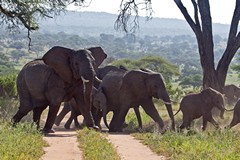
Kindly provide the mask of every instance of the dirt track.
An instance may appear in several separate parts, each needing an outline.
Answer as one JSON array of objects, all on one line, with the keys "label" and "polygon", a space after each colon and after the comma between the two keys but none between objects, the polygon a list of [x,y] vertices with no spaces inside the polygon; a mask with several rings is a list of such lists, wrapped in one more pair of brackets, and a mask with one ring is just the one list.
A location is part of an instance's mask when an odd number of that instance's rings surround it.
[{"label": "dirt track", "polygon": [[[80,149],[78,147],[77,139],[75,130],[65,130],[62,124],[58,127],[54,126],[56,133],[45,136],[44,139],[49,145],[49,147],[45,147],[44,149],[46,153],[43,155],[42,160],[81,160],[82,158]],[[131,136],[127,134],[121,134],[109,134],[108,137],[109,141],[116,147],[118,152],[121,157],[122,160],[158,160],[167,159],[161,156],[158,156],[154,153],[148,148],[142,144],[137,140],[136,140]]]}]

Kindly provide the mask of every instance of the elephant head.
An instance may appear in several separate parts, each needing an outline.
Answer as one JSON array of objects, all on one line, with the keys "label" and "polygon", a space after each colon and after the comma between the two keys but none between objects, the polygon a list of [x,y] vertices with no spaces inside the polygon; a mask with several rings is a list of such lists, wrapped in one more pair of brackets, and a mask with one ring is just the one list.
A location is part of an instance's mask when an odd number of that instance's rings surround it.
[{"label": "elephant head", "polygon": [[206,105],[207,104],[211,106],[211,107],[215,107],[219,109],[220,111],[220,116],[223,120],[224,116],[224,112],[225,110],[224,103],[224,99],[223,95],[219,92],[209,87],[209,88],[206,89],[201,92],[202,99]]},{"label": "elephant head", "polygon": [[102,91],[102,89],[101,89],[97,91],[95,95],[94,93],[93,100],[93,106],[99,110],[102,110],[103,120],[107,128],[109,128],[109,126],[107,122],[107,118],[106,118],[108,110],[107,109],[107,100],[105,95]]},{"label": "elephant head", "polygon": [[174,119],[172,107],[170,98],[166,88],[164,80],[161,74],[153,72],[154,71],[146,70],[147,72],[152,73],[146,78],[145,82],[147,89],[148,95],[155,98],[160,99],[163,101],[166,107],[170,118],[171,118],[172,124],[172,129],[175,130],[175,121]]},{"label": "elephant head", "polygon": [[93,68],[97,68],[103,61],[107,56],[104,52],[101,47],[95,47],[86,49],[82,49],[75,51],[71,49],[58,46],[54,46],[56,47],[51,48],[42,58],[44,62],[45,63],[53,68],[60,77],[66,82],[70,83],[75,79],[79,79],[82,75],[85,79],[92,70]]}]

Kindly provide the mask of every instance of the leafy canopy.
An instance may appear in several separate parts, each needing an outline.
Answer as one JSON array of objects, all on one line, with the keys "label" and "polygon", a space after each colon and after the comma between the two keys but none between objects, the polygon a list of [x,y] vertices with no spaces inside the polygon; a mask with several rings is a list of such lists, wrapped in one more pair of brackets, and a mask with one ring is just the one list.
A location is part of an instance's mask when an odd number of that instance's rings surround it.
[{"label": "leafy canopy", "polygon": [[37,23],[39,19],[44,18],[51,18],[59,14],[66,9],[67,6],[72,3],[75,3],[75,5],[83,6],[84,4],[83,0],[30,0],[1,0],[0,3],[0,25],[2,25],[6,26],[9,30],[16,29],[22,27],[26,28],[29,31],[33,30],[37,30],[39,27],[38,23]]},{"label": "leafy canopy", "polygon": [[145,69],[149,69],[153,71],[158,72],[162,74],[166,80],[166,81],[170,81],[173,76],[176,75],[180,75],[179,70],[177,66],[160,57],[156,56],[146,56],[137,60],[125,59],[117,60],[113,62],[112,61],[112,65],[118,66],[122,65],[126,67],[128,69],[138,69],[142,68]]}]

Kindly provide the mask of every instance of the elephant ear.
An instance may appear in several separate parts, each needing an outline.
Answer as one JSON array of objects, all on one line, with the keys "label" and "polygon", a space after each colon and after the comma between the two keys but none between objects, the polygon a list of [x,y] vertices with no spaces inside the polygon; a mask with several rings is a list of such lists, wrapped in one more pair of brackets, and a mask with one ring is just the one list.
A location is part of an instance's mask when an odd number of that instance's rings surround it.
[{"label": "elephant ear", "polygon": [[202,99],[204,103],[209,104],[210,104],[212,105],[212,101],[214,97],[214,93],[213,89],[209,87],[210,88],[207,88],[202,91],[201,92]]},{"label": "elephant ear", "polygon": [[94,57],[95,61],[94,68],[96,69],[99,65],[100,67],[100,65],[107,56],[107,55],[103,50],[101,47],[90,47],[92,48],[87,48],[87,50],[91,51],[91,55]]},{"label": "elephant ear", "polygon": [[74,51],[70,49],[58,46],[56,46],[52,48],[43,56],[42,60],[43,58],[44,63],[48,65],[53,68],[60,77],[65,81],[69,83],[72,81],[73,77],[72,71],[70,65],[70,59],[72,56],[72,54]]}]

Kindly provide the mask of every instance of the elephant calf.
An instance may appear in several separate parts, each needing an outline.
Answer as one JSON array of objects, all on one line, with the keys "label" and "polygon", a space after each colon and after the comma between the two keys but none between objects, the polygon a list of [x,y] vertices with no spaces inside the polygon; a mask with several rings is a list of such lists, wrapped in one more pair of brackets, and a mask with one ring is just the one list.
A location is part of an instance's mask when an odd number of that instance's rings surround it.
[{"label": "elephant calf", "polygon": [[[60,113],[57,116],[55,120],[55,123],[57,126],[60,125],[60,124],[63,119],[65,115],[71,111],[71,115],[66,122],[64,126],[66,129],[70,129],[71,124],[74,119],[75,128],[81,128],[81,126],[78,121],[77,116],[82,114],[79,109],[79,107],[74,99],[69,100],[71,101],[65,102],[64,101],[64,106]],[[93,118],[94,121],[96,126],[97,126],[101,129],[102,128],[100,124],[101,119],[102,115],[102,112],[97,108],[92,105],[91,110]],[[97,96],[95,96],[97,92],[97,89],[94,87],[93,86],[92,93],[92,99]]]},{"label": "elephant calf", "polygon": [[235,104],[240,97],[240,87],[237,86],[233,84],[228,85],[224,86],[223,90],[223,94],[225,95],[227,102],[227,103],[231,105],[231,104]]},{"label": "elephant calf", "polygon": [[238,100],[234,107],[233,112],[234,110],[233,114],[233,118],[229,126],[227,127],[231,128],[236,125],[240,122],[240,99],[238,99]]},{"label": "elephant calf", "polygon": [[208,121],[213,124],[216,128],[220,128],[217,122],[213,119],[211,111],[213,107],[217,107],[221,112],[220,114],[221,118],[223,118],[224,110],[225,112],[223,95],[219,92],[211,88],[206,88],[208,89],[205,89],[199,93],[195,93],[187,95],[183,98],[180,104],[180,108],[179,109],[175,115],[181,110],[183,114],[183,122],[179,129],[183,129],[185,128],[189,129],[190,125],[193,120],[201,117],[202,115],[203,121],[202,131],[206,129],[207,123]]}]

